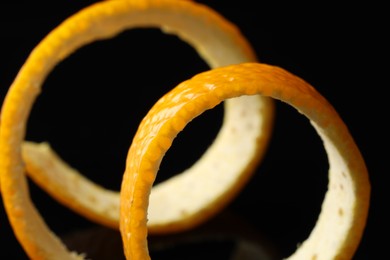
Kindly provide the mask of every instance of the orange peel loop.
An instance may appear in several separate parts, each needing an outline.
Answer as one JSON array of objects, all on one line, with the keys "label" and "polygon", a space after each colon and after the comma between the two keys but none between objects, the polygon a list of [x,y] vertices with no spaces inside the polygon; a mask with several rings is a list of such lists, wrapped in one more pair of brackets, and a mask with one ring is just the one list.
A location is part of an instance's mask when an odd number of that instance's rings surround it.
[{"label": "orange peel loop", "polygon": [[[61,57],[43,57],[38,62],[32,58],[28,62],[43,65],[42,59],[53,59],[53,64],[44,65],[50,67],[78,47],[97,38],[108,37],[123,30],[138,27],[160,27],[166,32],[176,34],[194,47],[211,67],[215,67],[257,60],[255,54],[246,40],[236,27],[209,8],[189,2],[159,1],[130,1],[126,4],[112,4],[112,8],[103,13],[102,7],[94,6],[71,18],[57,29],[49,38],[64,38],[60,46],[51,46],[63,53]],[[271,131],[274,108],[271,100],[264,98],[249,98],[245,97],[226,102],[224,120],[218,136],[195,166],[179,174],[180,177],[156,185],[152,197],[157,211],[168,208],[172,210],[170,215],[154,214],[150,216],[149,231],[153,233],[169,233],[191,228],[200,223],[224,206],[232,197],[224,197],[224,203],[208,214],[200,218],[198,213],[204,209],[203,204],[189,213],[185,208],[186,200],[179,204],[175,201],[165,201],[165,194],[176,186],[178,182],[203,182],[192,176],[202,169],[210,168],[223,149],[235,145],[238,135],[246,136],[245,140],[251,147],[246,154],[237,154],[233,171],[237,172],[229,185],[238,192],[250,176],[266,149]],[[119,221],[119,192],[106,189],[84,177],[75,169],[68,165],[52,150],[49,143],[38,144],[26,141],[23,145],[23,156],[29,176],[53,197],[70,208],[91,220],[110,227],[117,228]],[[216,192],[210,197],[210,204],[221,198],[224,191]],[[212,174],[217,178],[222,178],[225,172],[215,169]],[[29,80],[39,77],[42,82],[43,72],[38,71]],[[251,129],[242,128],[250,122],[257,125]],[[48,38],[38,49],[48,48]],[[82,31],[72,23],[82,22]],[[95,10],[93,20],[87,16]],[[66,32],[70,37],[60,36],[61,32]],[[73,46],[73,41],[80,42],[78,46]],[[237,133],[233,133],[232,129],[237,129]]]},{"label": "orange peel loop", "polygon": [[[65,21],[55,29],[36,46],[21,69],[9,90],[2,105],[0,131],[0,183],[5,208],[16,237],[31,258],[44,259],[78,259],[83,257],[69,251],[58,238],[47,226],[30,199],[25,174],[27,168],[30,177],[55,198],[90,219],[112,227],[118,227],[119,203],[119,195],[106,190],[83,177],[59,158],[48,146],[24,141],[27,120],[33,104],[40,92],[42,83],[55,66],[79,48],[94,41],[113,37],[124,30],[136,27],[158,27],[169,33],[175,33],[182,39],[192,45],[211,67],[216,67],[256,60],[253,51],[236,27],[206,6],[189,1],[163,0],[128,0],[126,1],[106,1],[95,4],[82,10]],[[192,168],[178,176],[191,176],[219,161],[218,156],[226,152],[226,147],[236,146],[238,139],[247,143],[246,153],[233,149],[236,154],[234,172],[225,187],[227,190],[212,193],[208,204],[195,208],[183,215],[179,204],[170,204],[169,197],[155,195],[156,204],[169,203],[171,211],[177,211],[175,217],[156,214],[150,217],[149,231],[159,233],[178,231],[193,227],[215,214],[235,196],[247,181],[263,154],[270,136],[273,114],[272,99],[255,97],[244,97],[226,102],[223,125],[214,143]],[[174,179],[156,186],[156,194],[162,194],[188,179],[204,182],[196,177],[180,177],[185,180]],[[97,204],[89,204],[84,195],[100,196]],[[224,176],[220,169],[213,169],[213,175]],[[249,124],[254,124],[252,128],[242,129]],[[48,160],[52,160],[52,166],[48,167]],[[244,130],[242,134],[232,130]]]},{"label": "orange peel loop", "polygon": [[[165,145],[166,140],[173,141],[176,136],[191,120],[225,100],[242,96],[262,95],[285,102],[307,117],[322,140],[329,161],[329,183],[317,222],[309,236],[287,260],[313,259],[320,260],[340,259],[351,260],[360,242],[366,222],[369,207],[370,187],[367,169],[361,154],[345,124],[330,103],[309,84],[298,77],[278,67],[257,63],[245,63],[211,70],[197,75],[179,85],[161,98],[152,108],[142,121],[134,138],[127,157],[126,167],[121,190],[121,210],[120,227],[126,258],[134,260],[142,260],[149,259],[147,240],[147,223],[150,192],[160,164],[169,147]],[[214,185],[202,188],[206,191],[222,184],[218,180],[214,180]],[[232,161],[228,159],[218,161],[224,167],[229,167]],[[199,190],[197,201],[208,200]],[[181,195],[178,191],[169,195],[180,199]],[[231,146],[231,150],[243,148],[238,146]],[[212,175],[206,176],[212,180]]]}]

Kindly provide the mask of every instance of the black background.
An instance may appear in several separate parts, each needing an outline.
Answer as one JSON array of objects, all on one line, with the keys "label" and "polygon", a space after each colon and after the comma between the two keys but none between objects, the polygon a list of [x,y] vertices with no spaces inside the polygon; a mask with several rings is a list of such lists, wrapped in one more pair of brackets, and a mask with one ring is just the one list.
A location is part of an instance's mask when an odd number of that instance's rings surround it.
[{"label": "black background", "polygon": [[[371,5],[323,3],[292,3],[248,1],[211,1],[202,1],[236,24],[252,44],[261,62],[280,66],[301,77],[310,83],[333,104],[349,128],[367,163],[372,184],[372,198],[369,219],[363,239],[354,259],[381,259],[388,251],[385,246],[388,229],[385,222],[385,177],[388,171],[385,167],[388,140],[386,136],[388,115],[385,100],[388,81],[381,80],[388,66],[381,48],[386,31],[380,28],[384,25],[380,6]],[[138,29],[125,32],[111,40],[93,43],[81,49],[54,69],[45,82],[42,93],[35,104],[28,125],[27,140],[49,141],[57,152],[69,163],[94,181],[112,189],[119,189],[126,153],[138,123],[155,101],[172,87],[195,74],[208,68],[191,47],[174,36],[162,34],[158,29]],[[299,242],[305,239],[314,225],[326,187],[327,162],[325,153],[317,135],[306,119],[285,104],[277,103],[277,114],[274,131],[266,157],[251,181],[225,211],[204,226],[185,235],[191,236],[200,230],[208,230],[210,235],[217,224],[227,223],[223,230],[236,226],[247,236],[249,232],[263,242],[263,246],[276,252],[275,259],[280,259],[292,253]],[[67,17],[95,1],[57,1],[49,4],[37,1],[0,4],[0,96],[2,100],[17,73],[31,51],[45,35]],[[118,232],[98,228],[91,233],[84,231],[97,226],[60,205],[31,183],[32,197],[50,227],[73,248],[80,249],[83,243],[97,251],[122,252]],[[195,161],[215,136],[221,122],[223,107],[219,106],[193,121],[177,139],[162,164],[157,181],[161,181],[184,169]],[[3,208],[0,208],[0,259],[22,259],[27,258],[13,235]],[[86,239],[78,244],[69,236],[73,231],[102,239],[93,241],[94,245],[101,243],[98,251]],[[201,253],[193,249],[190,255],[180,255],[173,259],[191,259]],[[153,259],[163,259],[168,253],[154,252]],[[93,259],[104,259],[105,253],[100,253]],[[217,259],[227,259],[220,252]],[[78,240],[83,240],[79,233]]]}]

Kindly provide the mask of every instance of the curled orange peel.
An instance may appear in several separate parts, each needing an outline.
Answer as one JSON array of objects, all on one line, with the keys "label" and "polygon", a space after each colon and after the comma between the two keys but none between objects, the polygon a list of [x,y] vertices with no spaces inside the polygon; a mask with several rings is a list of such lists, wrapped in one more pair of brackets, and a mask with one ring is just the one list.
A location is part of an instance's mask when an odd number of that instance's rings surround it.
[{"label": "curled orange peel", "polygon": [[[91,19],[84,13],[93,13],[89,9],[71,18],[50,35],[51,38],[60,38],[60,31],[67,31],[69,37],[62,40],[61,47],[66,57],[72,51],[70,42],[83,40],[98,37],[103,31],[107,34],[117,33],[121,30],[137,27],[161,27],[165,30],[178,35],[195,47],[206,61],[213,67],[242,62],[256,60],[255,55],[249,44],[236,28],[222,17],[206,7],[189,3],[178,3],[171,1],[139,1],[128,5],[122,9],[118,8],[108,15],[100,10],[94,12],[95,21]],[[68,165],[51,149],[49,143],[38,144],[26,141],[23,145],[22,153],[26,166],[27,172],[32,179],[56,199],[86,217],[94,221],[114,228],[118,228],[119,216],[119,192],[108,190],[84,177],[75,169]],[[258,154],[264,153],[272,127],[273,109],[271,100],[255,98],[242,98],[235,101],[229,101],[225,106],[225,113],[224,122],[217,138],[209,150],[197,164],[197,167],[209,168],[215,158],[214,154],[228,145],[235,145],[230,133],[230,128],[237,128],[249,121],[256,122],[258,127],[239,133],[247,137],[247,141],[251,146],[251,151],[238,157],[236,166],[233,170],[237,172],[236,178],[240,178],[240,182],[232,180],[231,184],[238,191],[259,160]],[[166,233],[190,228],[199,223],[206,218],[198,219],[194,215],[197,211],[201,211],[204,206],[199,204],[199,208],[187,213],[188,217],[184,218],[180,213],[186,210],[175,202],[176,217],[168,219],[159,213],[152,216],[149,223],[151,233]],[[173,202],[163,200],[164,194],[181,181],[177,178],[156,186],[155,193],[156,208],[166,208]],[[192,168],[180,174],[183,183],[185,178],[200,182],[191,176],[197,171]],[[126,22],[119,22],[111,18],[123,15],[119,12],[126,12]],[[79,24],[81,19],[85,28],[83,32],[78,32],[79,28],[71,23]],[[46,38],[39,48],[49,50]],[[214,198],[210,198],[210,203],[222,196],[215,191]],[[221,171],[214,171],[216,178],[225,173]],[[38,62],[32,58],[28,62],[32,64]],[[238,116],[246,112],[246,117]],[[95,20],[100,21],[97,26]],[[99,9],[92,6],[90,9]],[[165,16],[171,17],[168,21]],[[186,19],[181,18],[185,15]]]},{"label": "curled orange peel", "polygon": [[[25,175],[26,168],[34,180],[53,196],[77,211],[94,220],[113,227],[118,227],[118,220],[115,214],[119,214],[119,196],[94,184],[72,169],[44,144],[24,142],[27,120],[33,104],[40,92],[42,83],[55,66],[79,48],[94,41],[113,37],[124,30],[134,27],[161,27],[164,32],[177,34],[180,38],[192,45],[211,67],[257,60],[250,46],[235,26],[207,7],[190,1],[157,0],[129,1],[105,1],[91,6],[72,16],[55,29],[34,49],[21,69],[9,90],[2,105],[0,131],[0,183],[4,205],[15,235],[31,259],[80,259],[84,257],[69,251],[47,225],[31,201]],[[272,100],[266,98],[245,97],[226,102],[223,125],[214,143],[195,165],[179,176],[183,177],[173,179],[156,186],[162,196],[156,196],[155,205],[174,202],[168,207],[173,211],[168,214],[151,214],[150,225],[150,232],[162,233],[184,230],[202,222],[214,214],[234,197],[248,180],[256,165],[260,160],[266,147],[272,123],[273,111]],[[228,153],[235,154],[235,167],[229,167],[230,179],[225,181],[225,190],[221,189],[211,192],[206,204],[184,209],[169,196],[163,195],[184,182],[207,181],[198,179],[197,174],[219,160],[219,155],[225,153],[226,149],[236,145],[238,141],[247,144],[244,151],[235,149]],[[85,206],[82,197],[87,201],[98,194],[97,203],[90,207]],[[214,176],[222,169],[211,167]],[[75,200],[67,196],[72,193],[77,195]],[[98,208],[102,203],[104,208]]]},{"label": "curled orange peel", "polygon": [[[264,153],[271,133],[274,108],[271,100],[264,98],[244,98],[226,102],[224,120],[218,136],[208,150],[194,166],[179,174],[181,176],[156,185],[153,191],[152,200],[157,212],[165,208],[170,208],[171,215],[154,214],[150,215],[149,231],[153,233],[169,233],[191,228],[205,220],[228,203],[243,186],[248,179]],[[34,66],[47,66],[46,70],[27,72],[22,70],[21,74],[28,75],[30,81],[42,82],[45,76],[54,65],[81,46],[95,40],[110,37],[124,30],[139,27],[160,27],[166,32],[175,34],[195,48],[210,66],[214,67],[256,60],[256,56],[248,42],[236,27],[210,8],[195,3],[157,0],[158,1],[125,1],[121,3],[105,3],[92,6],[67,20],[45,39],[37,48],[27,64],[34,64]],[[119,192],[106,189],[86,178],[60,158],[51,148],[49,143],[38,144],[31,142],[27,142],[22,145],[23,158],[26,163],[27,172],[33,180],[53,197],[70,208],[91,220],[110,227],[118,228],[119,218]],[[237,135],[246,136],[241,141],[247,142],[250,147],[246,154],[238,153],[235,160],[235,166],[230,170],[235,172],[227,189],[235,189],[231,196],[223,196],[224,190],[215,190],[209,199],[209,204],[219,201],[217,209],[207,214],[198,214],[208,205],[199,205],[191,211],[185,210],[189,196],[180,204],[175,201],[168,201],[169,197],[164,195],[183,182],[204,182],[194,175],[203,168],[210,168],[218,158],[219,151],[235,144]],[[216,178],[226,175],[223,171],[215,170],[213,174]],[[257,125],[251,129],[242,128],[249,122]],[[231,128],[239,129],[237,133],[232,133]]]},{"label": "curled orange peel", "polygon": [[[369,206],[370,186],[367,170],[361,154],[346,126],[331,104],[306,82],[280,68],[258,63],[243,63],[214,69],[200,74],[181,84],[159,100],[143,120],[130,147],[121,190],[120,227],[127,259],[150,259],[147,244],[148,225],[147,218],[153,216],[152,188],[160,163],[177,135],[191,120],[220,103],[243,97],[247,100],[256,100],[258,95],[266,98],[264,104],[271,104],[267,97],[287,102],[308,118],[323,142],[329,163],[329,184],[318,220],[311,234],[288,259],[351,259],[357,248],[364,230]],[[23,143],[28,115],[44,79],[55,65],[79,47],[95,40],[111,37],[127,26],[120,27],[126,20],[129,4],[144,10],[143,2],[117,1],[107,1],[80,12],[51,33],[33,52],[19,73],[8,93],[2,107],[0,131],[0,181],[5,207],[15,234],[31,259],[83,259],[84,255],[69,251],[55,234],[51,232],[30,199],[26,180],[22,146],[28,147],[29,143]],[[247,148],[257,142],[244,142],[245,135],[232,135],[233,145],[223,145],[213,157],[203,157],[215,163],[212,167],[198,168],[202,163],[194,164],[195,180],[202,177],[207,185],[191,189],[194,193],[184,211],[178,211],[180,218],[188,220],[177,226],[176,230],[187,229],[190,223],[195,223],[188,213],[199,213],[193,208],[195,204],[208,205],[197,220],[214,213],[217,208],[227,202],[247,180],[248,176],[231,182],[231,177],[237,176],[228,171],[242,152],[252,151],[253,163],[263,155],[255,149]],[[232,126],[226,134],[236,133],[242,126],[245,131],[265,127],[258,121],[249,120],[245,123],[234,124],[232,119]],[[182,193],[189,190],[184,181],[165,194],[170,201],[182,201]],[[209,194],[217,186],[230,187],[211,204]],[[213,179],[213,171],[222,169],[227,171],[226,179]],[[169,216],[175,210],[161,211],[161,215]],[[233,118],[240,118],[247,111],[243,109]],[[171,2],[163,0],[146,2],[162,4]],[[219,160],[218,155],[223,155],[233,160]],[[256,105],[254,111],[267,108]],[[216,140],[224,140],[219,134]],[[178,6],[188,2],[182,1]]]},{"label": "curled orange peel", "polygon": [[[166,32],[175,34],[194,47],[210,66],[214,67],[256,60],[256,56],[248,42],[236,27],[214,11],[204,6],[192,2],[158,1],[129,1],[125,4],[116,4],[95,5],[69,19],[49,36],[55,39],[64,38],[60,44],[65,57],[76,48],[97,38],[108,37],[123,30],[138,27],[160,27]],[[218,210],[198,218],[206,205],[199,205],[190,212],[185,209],[189,196],[180,204],[165,199],[170,199],[165,194],[182,182],[201,182],[205,180],[195,178],[196,172],[213,165],[220,150],[236,144],[237,135],[245,136],[245,140],[250,146],[246,154],[237,154],[235,167],[230,170],[235,172],[228,189],[234,189],[236,194],[249,178],[255,167],[260,161],[265,150],[271,133],[274,108],[271,100],[264,98],[244,98],[226,102],[224,120],[218,136],[208,150],[194,166],[179,174],[181,176],[156,185],[153,191],[152,200],[157,212],[161,209],[170,208],[171,215],[154,214],[150,216],[149,229],[150,233],[169,233],[191,228],[199,224]],[[36,144],[29,142],[23,144],[23,155],[28,173],[33,180],[53,197],[70,208],[91,220],[110,227],[118,228],[119,218],[119,193],[95,184],[65,162],[52,150],[49,143]],[[224,190],[216,190],[208,202],[213,205],[216,200],[221,202],[216,209],[222,208],[233,196],[223,196]],[[249,130],[242,128],[250,121],[257,126]],[[48,50],[48,38],[38,48]],[[213,175],[219,179],[225,172],[216,170]],[[80,41],[80,45],[72,47],[72,42]],[[61,36],[61,31],[66,31],[68,38]],[[231,128],[239,129],[238,133],[232,134]],[[80,23],[84,29],[78,33]],[[102,8],[111,8],[109,13]],[[33,58],[29,63],[37,63]],[[239,116],[245,113],[245,117]]]},{"label": "curled orange peel", "polygon": [[[285,102],[307,117],[322,140],[329,161],[329,184],[318,220],[310,235],[287,260],[309,259],[314,260],[326,259],[351,260],[360,242],[366,222],[369,207],[370,187],[367,169],[361,154],[346,126],[332,105],[309,84],[296,76],[278,67],[257,63],[245,63],[215,69],[199,74],[179,85],[161,98],[151,109],[139,126],[128,153],[125,172],[121,189],[121,208],[120,227],[126,258],[134,260],[150,259],[147,242],[147,229],[149,197],[161,161],[177,135],[191,120],[225,100],[242,96],[262,95]],[[219,160],[219,167],[229,167],[231,163],[230,159]],[[207,196],[199,192],[197,200],[207,200]],[[169,195],[180,199],[181,193],[178,191]],[[220,185],[218,179],[213,186]],[[232,146],[232,150],[239,148]],[[212,175],[207,176],[212,180]]]}]

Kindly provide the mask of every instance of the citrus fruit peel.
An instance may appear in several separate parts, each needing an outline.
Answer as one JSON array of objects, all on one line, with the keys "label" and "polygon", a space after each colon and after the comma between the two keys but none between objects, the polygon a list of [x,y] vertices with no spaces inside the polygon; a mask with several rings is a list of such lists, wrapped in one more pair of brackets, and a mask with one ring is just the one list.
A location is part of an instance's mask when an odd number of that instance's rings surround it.
[{"label": "citrus fruit peel", "polygon": [[[123,3],[107,3],[94,5],[68,19],[52,33],[36,48],[35,53],[44,53],[38,59],[36,54],[27,61],[27,65],[31,64],[48,67],[41,71],[37,70],[32,74],[20,72],[32,81],[42,82],[46,73],[57,63],[78,48],[92,41],[113,36],[124,30],[139,27],[161,27],[164,31],[177,35],[192,46],[211,67],[215,67],[256,60],[256,56],[250,45],[236,27],[214,11],[205,6],[189,2],[158,1],[123,1]],[[151,233],[162,233],[175,232],[190,228],[200,223],[223,207],[233,196],[221,198],[221,191],[216,191],[209,198],[211,204],[215,200],[221,201],[220,206],[206,214],[200,213],[206,205],[200,204],[190,212],[184,209],[186,202],[179,203],[165,200],[165,194],[176,187],[181,186],[179,182],[198,182],[201,186],[202,180],[191,176],[210,167],[217,159],[221,151],[236,144],[238,139],[243,143],[244,139],[236,136],[245,136],[245,140],[251,148],[244,154],[236,154],[235,179],[230,180],[229,189],[236,189],[236,194],[248,179],[264,153],[271,133],[274,108],[271,99],[257,97],[253,98],[244,97],[226,102],[224,120],[218,136],[195,166],[177,175],[181,176],[157,185],[152,195],[155,212],[169,208],[170,214],[154,214],[150,217],[149,228]],[[119,192],[109,190],[90,181],[60,158],[51,148],[49,144],[35,144],[30,142],[23,145],[23,157],[29,177],[53,197],[70,208],[91,220],[110,227],[118,228],[119,218]],[[216,179],[225,175],[223,170],[212,170]],[[244,129],[247,124],[255,124],[251,129]],[[181,212],[186,212],[186,218]],[[51,54],[46,54],[51,49]],[[231,130],[236,128],[237,132]]]},{"label": "citrus fruit peel", "polygon": [[[278,67],[257,63],[246,63],[214,69],[201,73],[182,83],[161,98],[151,109],[140,124],[128,153],[121,191],[121,207],[120,227],[126,259],[149,259],[147,240],[147,229],[149,197],[161,161],[177,135],[192,120],[205,111],[214,107],[224,100],[241,96],[261,95],[285,102],[307,117],[322,140],[329,160],[329,184],[318,220],[310,235],[288,259],[310,259],[314,260],[327,259],[352,259],[362,236],[368,212],[370,191],[370,185],[365,163],[360,152],[346,126],[332,105],[309,84],[298,77]],[[205,186],[197,191],[198,197],[192,200],[204,200],[204,194],[220,184],[218,180],[214,180],[214,185]],[[180,200],[181,192],[170,192],[170,196]],[[232,160],[222,159],[219,163],[229,166]],[[232,146],[229,150],[240,149],[243,147]]]},{"label": "citrus fruit peel", "polygon": [[[134,27],[161,27],[165,32],[174,33],[193,46],[211,67],[257,60],[250,46],[234,25],[228,22],[206,6],[188,1],[158,0],[132,1],[105,1],[92,5],[72,16],[55,29],[36,46],[19,72],[8,92],[2,105],[0,131],[0,183],[5,209],[15,234],[27,254],[33,259],[78,259],[84,256],[69,252],[47,225],[30,199],[27,182],[24,174],[27,168],[31,177],[44,189],[64,204],[94,220],[118,228],[118,220],[112,214],[118,206],[119,195],[108,192],[89,181],[61,160],[48,146],[25,142],[26,123],[34,101],[41,91],[41,86],[46,77],[56,65],[80,47],[97,40],[109,39],[122,31]],[[203,202],[207,204],[182,214],[185,210],[178,208],[182,204],[168,204],[167,208],[180,213],[175,218],[151,221],[150,232],[162,233],[182,230],[194,226],[214,214],[236,194],[249,178],[263,154],[269,139],[273,114],[272,100],[267,98],[245,97],[226,103],[224,121],[216,140],[205,154],[194,166],[179,175],[188,176],[198,175],[199,169],[206,169],[209,163],[219,162],[219,153],[236,145],[238,136],[248,144],[245,155],[238,148],[231,151],[237,152],[235,160],[237,171],[225,185],[227,192],[222,190],[212,193]],[[181,181],[174,181],[161,184],[162,194],[181,185]],[[160,200],[156,195],[156,204],[171,203],[170,196]],[[204,182],[196,177],[182,177],[198,182]],[[237,132],[249,124],[253,126],[241,133]],[[214,168],[213,174],[223,175],[219,168]],[[53,172],[58,173],[56,177],[50,176]],[[79,199],[84,195],[90,198]],[[90,202],[88,207],[83,201]],[[199,210],[205,213],[198,214]],[[215,205],[215,209],[209,210]]]},{"label": "citrus fruit peel", "polygon": [[[146,1],[141,11],[135,8],[125,16],[131,25],[114,22],[110,30],[129,29],[135,27],[142,27],[159,26],[170,32],[178,35],[193,46],[212,67],[216,67],[224,65],[256,60],[255,54],[246,40],[236,27],[208,8],[191,4],[178,4],[171,1]],[[25,145],[23,155],[28,173],[32,179],[56,199],[81,214],[98,223],[117,228],[119,220],[119,196],[118,192],[107,190],[83,177],[74,169],[61,160],[49,146],[44,147],[30,143]],[[231,185],[237,185],[233,188],[238,190],[250,176],[252,170],[259,162],[267,146],[272,127],[273,111],[273,105],[271,100],[264,98],[244,98],[226,102],[224,120],[219,135],[203,157],[197,164],[197,168],[209,168],[213,163],[214,154],[228,146],[233,145],[237,139],[234,135],[243,135],[252,149],[247,154],[237,157],[235,170],[238,181],[232,180]],[[172,214],[168,215],[155,214],[149,218],[150,233],[164,233],[178,231],[190,228],[200,223],[206,219],[206,215],[202,213],[203,217],[198,219],[197,211],[202,211],[203,205],[199,205],[198,209],[188,212],[191,218],[182,218],[183,214]],[[175,183],[189,181],[194,182],[195,178],[186,176],[194,175],[195,169],[189,169],[178,175],[182,177],[162,183],[156,187],[155,195],[152,195],[156,209],[173,208],[165,206],[173,203],[164,200],[164,194],[174,187],[181,185]],[[250,131],[242,128],[249,122],[259,124]],[[145,16],[150,13],[153,19],[139,21],[140,11]],[[214,171],[214,176],[220,179],[223,171]],[[83,19],[85,26],[95,27],[87,19]],[[175,203],[177,212],[185,212],[179,204]],[[211,201],[221,197],[216,191]],[[120,13],[114,12],[107,18],[102,17],[101,20],[107,19]],[[239,129],[236,134],[232,134],[232,128]],[[228,202],[227,196],[219,208]],[[71,189],[71,182],[78,182]],[[186,19],[181,18],[180,13],[186,15]],[[165,16],[170,16],[170,21],[166,20]],[[56,165],[55,169],[49,165]],[[87,34],[97,33],[91,29],[92,33]],[[239,116],[245,113],[245,117]],[[200,178],[196,181],[201,183]]]}]

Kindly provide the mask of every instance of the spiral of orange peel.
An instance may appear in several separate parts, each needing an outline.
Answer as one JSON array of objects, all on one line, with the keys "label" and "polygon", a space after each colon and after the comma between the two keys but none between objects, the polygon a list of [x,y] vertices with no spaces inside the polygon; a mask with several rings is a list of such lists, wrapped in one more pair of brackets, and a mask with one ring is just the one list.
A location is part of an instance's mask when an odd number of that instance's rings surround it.
[{"label": "spiral of orange peel", "polygon": [[[35,99],[40,94],[42,82],[56,65],[80,47],[97,40],[113,37],[124,30],[136,27],[159,27],[168,33],[174,33],[193,46],[212,67],[257,60],[249,44],[234,25],[206,6],[189,1],[161,0],[128,1],[105,1],[88,7],[66,20],[39,43],[25,62],[8,92],[2,107],[0,133],[0,183],[6,211],[17,238],[31,258],[69,257],[69,252],[56,235],[52,233],[30,200],[24,173],[26,169],[31,178],[54,197],[74,210],[95,221],[114,227],[118,227],[119,209],[119,193],[104,189],[87,179],[60,159],[47,143],[39,144],[23,141],[28,117]],[[226,102],[223,125],[214,143],[193,167],[156,187],[151,200],[151,209],[155,208],[155,215],[151,211],[149,226],[151,232],[176,232],[193,227],[215,214],[235,196],[248,180],[256,165],[260,160],[266,147],[272,124],[273,110],[272,102],[269,98],[246,97]],[[224,181],[224,185],[207,193],[208,197],[200,203],[195,203],[194,197],[198,196],[199,189],[190,189],[180,204],[168,194],[187,183],[206,185],[209,179],[204,177],[205,171]],[[228,169],[212,167],[224,154],[235,157],[234,163]],[[244,149],[225,149],[237,145],[244,148],[242,144],[246,144]],[[163,213],[160,208],[170,209]],[[79,257],[71,253],[71,257]]]},{"label": "spiral of orange peel", "polygon": [[[126,163],[126,168],[120,192],[120,227],[126,259],[149,259],[147,240],[149,216],[153,216],[154,205],[152,187],[161,161],[177,135],[194,118],[223,101],[238,101],[237,97],[258,100],[258,96],[265,97],[265,104],[270,104],[268,98],[280,100],[292,106],[308,118],[322,140],[329,160],[329,184],[318,220],[310,235],[288,259],[351,259],[357,248],[364,230],[369,206],[370,186],[367,169],[361,154],[346,126],[331,104],[307,82],[280,68],[255,62],[245,63],[237,61],[234,65],[220,67],[200,74],[180,84],[157,102],[142,121],[130,147]],[[27,118],[35,98],[38,94],[43,80],[54,66],[77,48],[94,40],[111,37],[128,26],[127,13],[134,8],[141,12],[140,21],[151,23],[153,15],[146,16],[149,4],[171,11],[164,19],[168,28],[177,12],[177,6],[189,6],[191,2],[151,1],[110,1],[91,6],[64,22],[37,46],[21,70],[7,94],[2,109],[0,131],[0,182],[6,211],[18,240],[31,259],[84,259],[83,255],[68,251],[57,236],[51,232],[31,201],[28,192],[22,150]],[[180,214],[181,219],[191,212],[195,215],[175,227],[180,230],[195,222],[214,214],[238,192],[250,175],[246,173],[244,178],[234,178],[242,172],[228,171],[237,164],[235,156],[248,152],[256,163],[263,153],[249,147],[256,146],[257,142],[247,143],[241,133],[264,126],[258,121],[249,120],[243,127],[241,122],[230,129],[226,134],[238,133],[225,139],[221,133],[216,140],[224,140],[215,154],[209,150],[191,169],[191,182],[177,181],[164,195],[164,201],[181,202],[189,183],[201,180],[202,188],[194,185],[190,195],[191,203],[185,203],[185,214]],[[225,189],[215,201],[209,203],[216,187]],[[212,169],[200,167],[201,162],[210,160],[214,163]],[[213,172],[222,170],[229,172],[221,178],[214,178]],[[159,212],[169,219],[176,215],[169,209]],[[233,160],[217,160],[221,154]],[[208,205],[197,212],[197,205]],[[255,111],[261,108],[271,111],[257,105]],[[225,144],[226,139],[233,142]]]},{"label": "spiral of orange peel", "polygon": [[[175,177],[158,185],[153,189],[151,202],[153,211],[149,216],[149,231],[153,233],[165,233],[176,232],[196,226],[217,212],[232,199],[245,184],[264,153],[272,129],[273,107],[270,99],[245,97],[226,102],[224,120],[219,133],[213,144],[194,166],[179,174]],[[110,37],[125,29],[140,27],[160,27],[166,32],[176,34],[193,46],[212,67],[256,60],[255,55],[249,44],[236,27],[209,8],[191,2],[179,3],[175,1],[128,1],[124,4],[106,3],[92,6],[72,17],[58,28],[36,48],[35,53],[27,62],[25,66],[47,66],[47,72],[56,63],[67,56],[78,47],[99,38]],[[51,148],[50,144],[46,142],[39,144],[27,141],[22,144],[22,153],[28,175],[41,187],[60,202],[91,220],[110,227],[118,228],[119,218],[119,192],[106,189],[88,179],[61,159]],[[210,171],[216,179],[221,179],[225,176],[230,176],[227,184],[210,192],[207,203],[197,204],[192,203],[192,209],[188,208],[188,201],[197,194],[191,188],[183,195],[183,199],[179,202],[166,195],[172,190],[187,183],[205,185],[207,179],[198,176],[200,171]],[[237,140],[247,143],[248,147],[245,152],[239,151],[234,155],[235,163],[226,174],[226,169],[216,169],[212,167],[220,156],[224,156],[226,148],[237,145]],[[25,70],[20,73],[32,81],[42,81],[45,72],[32,70],[32,74]],[[48,43],[61,40],[61,44],[54,47]],[[257,124],[252,129],[244,128],[248,123]],[[50,53],[56,52],[63,56],[52,57]],[[238,139],[238,135],[246,138]],[[42,53],[41,58],[35,58]],[[231,130],[237,128],[237,133]],[[79,42],[77,46],[72,42]]]},{"label": "spiral of orange peel", "polygon": [[[147,240],[147,223],[149,195],[161,161],[177,135],[191,120],[225,100],[242,96],[262,95],[286,102],[308,118],[322,140],[329,160],[329,184],[318,220],[310,235],[287,260],[309,259],[314,260],[351,260],[359,244],[365,227],[369,204],[370,186],[366,166],[361,154],[346,126],[331,104],[310,85],[296,76],[278,67],[257,63],[243,63],[215,69],[201,73],[182,83],[165,95],[153,106],[141,123],[134,138],[127,157],[126,168],[121,189],[121,208],[120,229],[127,259],[149,259]],[[230,160],[220,160],[220,167],[227,167],[232,164]],[[180,192],[170,195],[180,197]],[[214,186],[221,185],[217,179]],[[199,200],[205,199],[202,195]]]}]

